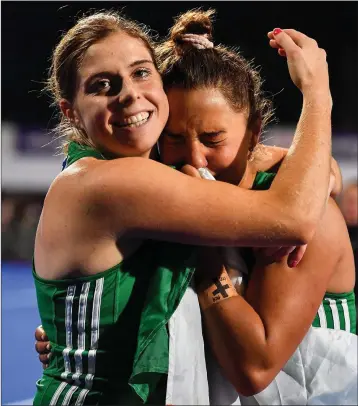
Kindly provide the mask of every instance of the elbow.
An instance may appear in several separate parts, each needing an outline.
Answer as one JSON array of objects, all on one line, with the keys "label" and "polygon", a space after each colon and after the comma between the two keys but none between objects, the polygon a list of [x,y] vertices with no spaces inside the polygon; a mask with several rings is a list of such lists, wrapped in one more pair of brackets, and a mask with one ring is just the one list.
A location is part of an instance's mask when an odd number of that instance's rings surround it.
[{"label": "elbow", "polygon": [[295,245],[305,245],[309,243],[312,239],[314,236],[316,228],[316,223],[312,222],[306,220],[301,222],[299,223],[301,224],[297,224],[297,237],[298,243]]},{"label": "elbow", "polygon": [[320,219],[316,211],[311,211],[306,207],[292,205],[282,205],[282,201],[276,201],[272,214],[273,218],[279,219],[279,221],[275,223],[275,232],[281,236],[282,240],[282,245],[286,245],[299,246],[308,244],[314,236],[316,228]]},{"label": "elbow", "polygon": [[275,376],[274,372],[268,371],[252,371],[245,373],[243,378],[239,379],[234,382],[234,386],[237,392],[246,397],[255,395],[261,392],[268,387],[270,383],[274,380]]},{"label": "elbow", "polygon": [[288,234],[291,234],[292,245],[298,246],[307,244],[311,241],[314,236],[318,222],[313,219],[307,213],[298,213],[296,212],[293,216],[291,215],[288,220]]}]

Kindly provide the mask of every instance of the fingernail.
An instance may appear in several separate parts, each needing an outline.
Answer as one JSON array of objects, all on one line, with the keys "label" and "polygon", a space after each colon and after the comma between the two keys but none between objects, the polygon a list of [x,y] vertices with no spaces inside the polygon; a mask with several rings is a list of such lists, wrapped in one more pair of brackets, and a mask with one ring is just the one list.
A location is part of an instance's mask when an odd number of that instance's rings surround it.
[{"label": "fingernail", "polygon": [[52,353],[48,353],[50,354],[47,354],[47,359],[50,359],[52,355]]},{"label": "fingernail", "polygon": [[279,28],[275,28],[273,32],[273,33],[275,36],[281,33],[282,31],[283,30]]},{"label": "fingernail", "polygon": [[41,337],[42,342],[43,341],[45,340],[45,336],[43,334]]},{"label": "fingernail", "polygon": [[50,348],[50,344],[47,344],[46,349],[49,350],[50,350],[51,346]]},{"label": "fingernail", "polygon": [[288,264],[290,268],[293,268],[297,266],[298,265],[298,261],[290,261],[290,263]]}]

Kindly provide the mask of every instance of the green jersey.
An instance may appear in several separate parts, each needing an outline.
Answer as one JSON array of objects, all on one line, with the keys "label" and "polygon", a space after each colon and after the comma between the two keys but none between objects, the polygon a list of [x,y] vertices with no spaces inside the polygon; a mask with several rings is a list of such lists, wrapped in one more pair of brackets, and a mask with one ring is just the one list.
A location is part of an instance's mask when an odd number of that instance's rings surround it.
[{"label": "green jersey", "polygon": [[[37,382],[37,390],[34,405],[125,404],[156,403],[165,404],[166,379],[168,370],[169,344],[167,322],[177,307],[193,275],[195,262],[194,248],[183,244],[147,241],[131,256],[112,268],[93,276],[62,280],[44,280],[33,272],[41,321],[50,341],[52,354],[48,368],[44,370],[42,378]],[[97,156],[97,151],[70,143],[67,166],[83,156]]]},{"label": "green jersey", "polygon": [[[313,327],[322,327],[332,329],[344,330],[356,334],[356,308],[354,291],[339,294],[327,292],[326,293],[312,324]],[[263,172],[259,172],[256,177],[253,186],[253,190],[266,190],[270,187],[276,173]]]}]

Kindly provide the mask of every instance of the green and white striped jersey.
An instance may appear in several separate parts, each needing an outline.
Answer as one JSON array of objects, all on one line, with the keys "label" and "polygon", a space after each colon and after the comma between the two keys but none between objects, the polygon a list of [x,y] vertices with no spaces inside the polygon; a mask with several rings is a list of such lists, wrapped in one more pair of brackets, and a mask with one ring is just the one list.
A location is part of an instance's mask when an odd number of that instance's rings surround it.
[{"label": "green and white striped jersey", "polygon": [[356,333],[356,315],[355,296],[353,291],[350,292],[338,294],[326,292],[326,293],[315,318],[312,324],[313,327],[318,327],[342,330],[353,333]]},{"label": "green and white striped jersey", "polygon": [[52,356],[48,368],[44,370],[42,378],[38,381],[34,405],[140,404],[144,402],[164,404],[168,363],[169,339],[167,329],[167,322],[177,307],[190,281],[195,268],[191,265],[195,260],[193,247],[168,243],[157,243],[148,241],[132,256],[113,268],[93,276],[73,279],[48,281],[39,277],[33,272],[39,308],[42,324],[50,340]]},{"label": "green and white striped jersey", "polygon": [[[167,323],[177,307],[193,275],[195,263],[195,247],[163,242],[146,241],[132,256],[110,269],[93,276],[73,279],[51,281],[39,278],[33,268],[33,273],[42,324],[51,342],[52,354],[49,365],[38,382],[34,405],[132,404],[157,403],[164,404],[168,366],[169,342]],[[100,159],[105,159],[104,155],[95,149],[70,142],[65,166],[67,167],[82,157],[90,156]]]},{"label": "green and white striped jersey", "polygon": [[[356,334],[356,308],[354,291],[350,292],[342,293],[338,294],[326,292],[326,293],[312,324],[313,327],[320,327],[347,331]],[[275,176],[275,173],[263,172],[259,172],[255,179],[253,187],[254,190],[268,190]]]}]

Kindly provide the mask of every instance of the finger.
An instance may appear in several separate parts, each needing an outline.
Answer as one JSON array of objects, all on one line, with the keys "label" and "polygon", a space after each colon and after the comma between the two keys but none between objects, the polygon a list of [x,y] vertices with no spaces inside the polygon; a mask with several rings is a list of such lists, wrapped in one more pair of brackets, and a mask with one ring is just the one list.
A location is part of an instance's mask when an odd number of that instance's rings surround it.
[{"label": "finger", "polygon": [[35,339],[38,341],[48,341],[48,338],[42,326],[43,325],[41,325],[37,327],[35,331]]},{"label": "finger", "polygon": [[285,49],[279,48],[278,50],[278,54],[283,57],[287,57],[287,55],[285,51],[283,50]]},{"label": "finger", "polygon": [[272,31],[270,31],[267,33],[267,37],[271,39],[274,39],[273,29]]},{"label": "finger", "polygon": [[193,166],[186,164],[181,168],[181,172],[182,172],[190,176],[194,177],[201,178],[199,171],[195,168]]},{"label": "finger", "polygon": [[277,250],[273,256],[273,259],[277,262],[281,261],[284,258],[288,255],[295,250],[295,247],[281,247],[278,251]]},{"label": "finger", "polygon": [[298,46],[302,48],[302,47],[312,45],[316,45],[317,47],[317,42],[313,39],[299,31],[292,29],[284,29],[284,31]]},{"label": "finger", "polygon": [[299,49],[301,52],[301,49],[286,32],[278,28],[274,30],[274,37],[276,41],[280,48],[281,48],[285,51],[287,55],[292,55],[298,51]]},{"label": "finger", "polygon": [[46,354],[50,352],[51,347],[49,342],[36,341],[35,344],[35,349],[38,353],[42,354]]},{"label": "finger", "polygon": [[336,180],[334,173],[331,171],[329,180],[329,184],[328,197],[329,198],[332,192],[332,191],[334,188]]},{"label": "finger", "polygon": [[294,251],[289,255],[288,260],[288,266],[292,268],[297,266],[302,259],[304,255],[307,248],[307,245],[302,245],[304,246],[300,246],[296,247]]},{"label": "finger", "polygon": [[39,354],[38,359],[39,357],[39,361],[43,364],[49,364],[52,354],[50,353],[48,354]]},{"label": "finger", "polygon": [[273,48],[279,48],[280,46],[278,44],[276,40],[272,39],[269,41],[269,45]]}]

